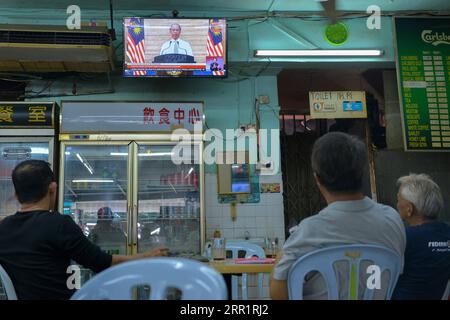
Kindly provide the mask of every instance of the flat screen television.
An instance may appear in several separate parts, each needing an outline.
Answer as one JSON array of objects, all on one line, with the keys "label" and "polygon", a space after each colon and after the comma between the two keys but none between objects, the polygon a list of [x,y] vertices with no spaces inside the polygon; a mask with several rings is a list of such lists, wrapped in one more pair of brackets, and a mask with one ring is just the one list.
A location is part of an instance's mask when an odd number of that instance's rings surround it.
[{"label": "flat screen television", "polygon": [[193,18],[189,19],[175,18],[170,19],[152,18],[128,17],[123,19],[124,35],[124,64],[123,76],[129,77],[227,77],[227,27],[225,19],[209,18]]}]

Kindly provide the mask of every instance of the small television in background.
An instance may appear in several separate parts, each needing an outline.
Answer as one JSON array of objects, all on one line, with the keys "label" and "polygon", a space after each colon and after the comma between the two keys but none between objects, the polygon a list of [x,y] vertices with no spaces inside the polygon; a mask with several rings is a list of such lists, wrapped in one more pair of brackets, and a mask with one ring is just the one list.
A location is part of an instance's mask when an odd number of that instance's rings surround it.
[{"label": "small television in background", "polygon": [[123,19],[124,35],[124,69],[123,73],[125,77],[227,77],[227,37],[226,20],[213,18],[207,19],[198,18],[192,19],[180,19],[176,18],[170,19],[129,17]]}]

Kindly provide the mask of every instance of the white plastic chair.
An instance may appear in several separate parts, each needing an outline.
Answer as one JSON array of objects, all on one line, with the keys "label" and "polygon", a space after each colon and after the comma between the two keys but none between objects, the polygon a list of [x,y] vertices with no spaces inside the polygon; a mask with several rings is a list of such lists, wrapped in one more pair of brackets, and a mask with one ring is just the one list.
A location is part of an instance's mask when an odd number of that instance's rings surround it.
[{"label": "white plastic chair", "polygon": [[71,300],[131,300],[135,299],[133,293],[135,289],[144,286],[150,289],[149,300],[167,300],[168,290],[175,288],[181,292],[181,300],[227,300],[227,287],[222,275],[206,264],[184,258],[162,257],[131,261],[109,268],[90,279],[85,285],[72,296]]},{"label": "white plastic chair", "polygon": [[14,287],[10,278],[2,266],[0,264],[0,280],[5,291],[7,299],[10,300],[17,300],[17,296]]},{"label": "white plastic chair", "polygon": [[[232,258],[234,259],[239,258],[239,252],[245,252],[244,258],[250,258],[254,256],[262,259],[266,257],[264,251],[262,247],[256,244],[250,242],[240,241],[228,241],[226,244],[226,251],[232,253]],[[242,290],[242,300],[248,300],[248,274],[244,273],[242,275],[242,282],[241,286]],[[238,297],[238,276],[232,276],[232,299],[237,301]],[[259,298],[263,298],[263,280],[264,274],[259,272],[258,277],[258,292]]]},{"label": "white plastic chair", "polygon": [[[320,273],[324,280],[327,287],[328,297],[329,300],[339,300],[339,288],[338,282],[334,268],[334,263],[343,261],[348,263],[348,291],[347,300],[354,300],[358,299],[360,274],[360,266],[363,261],[370,261],[380,269],[380,278],[385,270],[389,270],[389,280],[385,299],[390,299],[398,279],[400,273],[401,263],[401,258],[393,251],[382,246],[357,244],[359,245],[345,245],[321,249],[310,252],[300,257],[293,265],[289,271],[288,276],[288,291],[290,300],[303,300],[303,288],[305,280],[305,276],[312,271],[316,271]],[[372,300],[374,296],[375,290],[365,287],[363,300]]]}]

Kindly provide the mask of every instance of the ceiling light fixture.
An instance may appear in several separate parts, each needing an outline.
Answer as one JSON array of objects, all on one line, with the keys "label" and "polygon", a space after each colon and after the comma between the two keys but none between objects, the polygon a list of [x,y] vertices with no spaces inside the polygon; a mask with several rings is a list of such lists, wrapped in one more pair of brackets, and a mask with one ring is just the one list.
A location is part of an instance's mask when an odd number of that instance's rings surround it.
[{"label": "ceiling light fixture", "polygon": [[115,180],[107,179],[75,179],[77,180],[72,180],[73,183],[113,183],[114,181]]},{"label": "ceiling light fixture", "polygon": [[32,147],[31,148],[31,154],[49,154],[49,150],[48,148]]},{"label": "ceiling light fixture", "polygon": [[171,156],[175,153],[171,152],[156,152],[154,153],[139,153],[138,156],[145,157],[158,157],[167,156]]},{"label": "ceiling light fixture", "polygon": [[[154,153],[139,153],[138,156],[141,157],[158,157],[167,156],[171,156],[175,153],[171,152],[156,152]],[[112,152],[109,154],[112,156],[128,156],[128,153]]]},{"label": "ceiling light fixture", "polygon": [[255,50],[255,57],[375,57],[382,56],[385,52],[382,50],[355,50],[349,49],[351,50]]},{"label": "ceiling light fixture", "polygon": [[76,153],[76,155],[80,162],[84,165],[91,175],[93,175],[93,169],[88,162],[84,160],[79,153]]}]

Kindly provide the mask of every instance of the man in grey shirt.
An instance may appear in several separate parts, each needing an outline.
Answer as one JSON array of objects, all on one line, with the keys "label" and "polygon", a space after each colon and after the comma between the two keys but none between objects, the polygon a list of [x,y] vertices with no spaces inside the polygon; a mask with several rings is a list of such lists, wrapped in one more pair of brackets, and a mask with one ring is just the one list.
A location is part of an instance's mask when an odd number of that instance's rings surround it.
[{"label": "man in grey shirt", "polygon": [[[315,215],[305,219],[296,227],[284,245],[283,250],[271,276],[270,291],[272,299],[288,299],[287,284],[287,277],[290,268],[299,257],[308,252],[329,246],[349,244],[371,244],[384,246],[396,252],[403,259],[406,241],[404,225],[399,215],[393,208],[376,203],[362,193],[362,185],[364,169],[367,162],[367,154],[365,145],[358,138],[339,132],[334,132],[326,135],[317,140],[312,150],[312,166],[316,183],[328,206]],[[308,278],[304,286],[304,299],[319,299],[326,298],[326,287],[321,277],[317,273]]]}]

